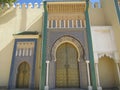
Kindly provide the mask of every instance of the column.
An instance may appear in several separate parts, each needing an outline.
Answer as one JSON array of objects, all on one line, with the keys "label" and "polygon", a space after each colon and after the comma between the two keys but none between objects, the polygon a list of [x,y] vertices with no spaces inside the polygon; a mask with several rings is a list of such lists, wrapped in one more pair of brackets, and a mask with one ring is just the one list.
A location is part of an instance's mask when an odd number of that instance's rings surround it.
[{"label": "column", "polygon": [[117,70],[118,74],[119,82],[120,84],[120,72],[119,65],[118,64],[120,63],[116,63]]},{"label": "column", "polygon": [[49,68],[49,62],[51,61],[47,60],[46,62],[47,66],[46,75],[46,83],[45,90],[49,90],[48,80]]},{"label": "column", "polygon": [[100,85],[99,74],[98,67],[98,63],[95,63],[96,71],[97,84],[97,90],[102,90],[102,87]]},{"label": "column", "polygon": [[119,62],[116,62],[117,74],[118,74],[119,82],[119,87],[118,85],[119,90],[120,90],[120,71],[119,66]]},{"label": "column", "polygon": [[88,81],[88,90],[92,90],[91,81],[90,82],[90,77],[89,64],[89,60],[86,60],[87,67],[87,71]]},{"label": "column", "polygon": [[118,76],[119,80],[119,87],[118,85],[119,90],[120,90],[120,70],[119,66],[120,60],[119,52],[115,52],[114,55],[116,66]]}]

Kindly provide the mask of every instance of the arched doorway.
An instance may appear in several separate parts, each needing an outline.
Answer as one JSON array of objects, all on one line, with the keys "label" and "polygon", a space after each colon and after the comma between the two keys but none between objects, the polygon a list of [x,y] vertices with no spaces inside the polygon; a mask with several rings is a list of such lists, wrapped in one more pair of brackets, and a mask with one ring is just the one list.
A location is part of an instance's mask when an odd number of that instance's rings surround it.
[{"label": "arched doorway", "polygon": [[17,78],[16,81],[17,79],[16,84],[16,88],[29,88],[30,72],[30,68],[28,63],[26,62],[24,62],[20,64],[18,68]]},{"label": "arched doorway", "polygon": [[98,65],[99,69],[99,73],[100,83],[102,87],[102,88],[109,89],[107,88],[112,88],[113,89],[117,87],[117,81],[118,77],[117,79],[117,73],[115,64],[114,60],[106,56],[102,57],[99,59],[99,64]]},{"label": "arched doorway", "polygon": [[61,44],[58,48],[56,52],[56,88],[71,88],[69,87],[75,88],[79,88],[80,84],[79,73],[78,58],[78,53],[76,49],[72,44],[68,43],[65,43]]}]

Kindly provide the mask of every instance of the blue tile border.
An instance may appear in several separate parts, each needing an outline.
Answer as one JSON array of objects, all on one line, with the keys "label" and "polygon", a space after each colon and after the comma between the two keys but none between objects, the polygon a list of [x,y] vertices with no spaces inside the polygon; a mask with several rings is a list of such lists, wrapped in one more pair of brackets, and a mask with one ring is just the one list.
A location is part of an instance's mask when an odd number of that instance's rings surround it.
[{"label": "blue tile border", "polygon": [[35,75],[35,71],[36,57],[37,43],[37,39],[28,39],[24,38],[26,39],[15,39],[14,45],[12,58],[10,72],[9,76],[8,89],[16,88],[15,87],[14,83],[13,85],[14,82],[12,81],[14,76],[14,70],[15,66],[14,68],[15,64],[14,66],[15,60],[16,55],[15,57],[16,54],[17,44],[17,42],[28,42],[32,41],[36,44],[34,44],[34,49],[33,62],[32,71],[32,75],[30,83],[30,89],[33,89],[35,85],[34,86],[35,81],[34,83],[35,79],[34,81],[35,77],[34,79]]}]

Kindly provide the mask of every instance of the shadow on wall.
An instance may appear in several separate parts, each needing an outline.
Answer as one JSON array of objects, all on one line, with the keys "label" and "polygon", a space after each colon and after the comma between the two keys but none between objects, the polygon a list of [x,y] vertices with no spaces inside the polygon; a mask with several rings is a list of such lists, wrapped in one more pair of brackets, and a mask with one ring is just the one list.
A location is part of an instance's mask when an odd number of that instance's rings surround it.
[{"label": "shadow on wall", "polygon": [[42,28],[43,24],[42,26],[43,17],[42,16],[38,18],[37,19],[37,20],[30,25],[27,29],[27,30],[32,31],[36,31],[41,32]]},{"label": "shadow on wall", "polygon": [[[20,26],[20,30],[21,32],[25,30],[26,29],[27,17],[27,8],[26,10],[25,6],[21,6],[23,7],[21,14],[21,19]],[[23,5],[24,5],[24,4],[23,3]]]},{"label": "shadow on wall", "polygon": [[102,87],[106,89],[107,88],[114,90],[116,90],[115,87],[116,89],[118,85],[119,87],[119,80],[117,72],[117,70],[114,59],[111,58],[105,55],[106,56],[101,57],[99,60],[99,65],[98,63],[99,69],[99,73],[100,83]]},{"label": "shadow on wall", "polygon": [[11,40],[9,44],[4,48],[0,51],[0,72],[3,72],[1,73],[0,74],[0,87],[7,87],[8,86],[8,82],[9,78],[10,70],[12,58],[13,49],[14,45],[14,40]]},{"label": "shadow on wall", "polygon": [[16,9],[12,8],[8,9],[5,13],[5,14],[0,16],[0,24],[4,24],[8,22],[13,19],[16,15]]},{"label": "shadow on wall", "polygon": [[[5,14],[1,15],[0,18],[0,25],[7,23],[14,18],[17,17],[17,12],[16,11],[17,9],[11,7],[11,8],[6,11]],[[20,22],[20,31],[24,31],[26,27],[27,19],[27,9],[24,7],[21,11],[21,20],[16,22]]]}]

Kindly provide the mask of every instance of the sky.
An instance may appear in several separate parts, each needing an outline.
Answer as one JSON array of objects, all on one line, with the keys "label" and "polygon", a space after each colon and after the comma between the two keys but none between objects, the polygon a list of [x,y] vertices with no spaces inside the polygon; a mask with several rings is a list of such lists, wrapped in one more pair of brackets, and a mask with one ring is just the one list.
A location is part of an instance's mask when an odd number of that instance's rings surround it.
[{"label": "sky", "polygon": [[[43,0],[17,0],[17,3],[21,3],[20,4],[24,3],[28,4],[26,3],[39,3]],[[99,0],[89,0],[92,2],[99,2]]]}]

